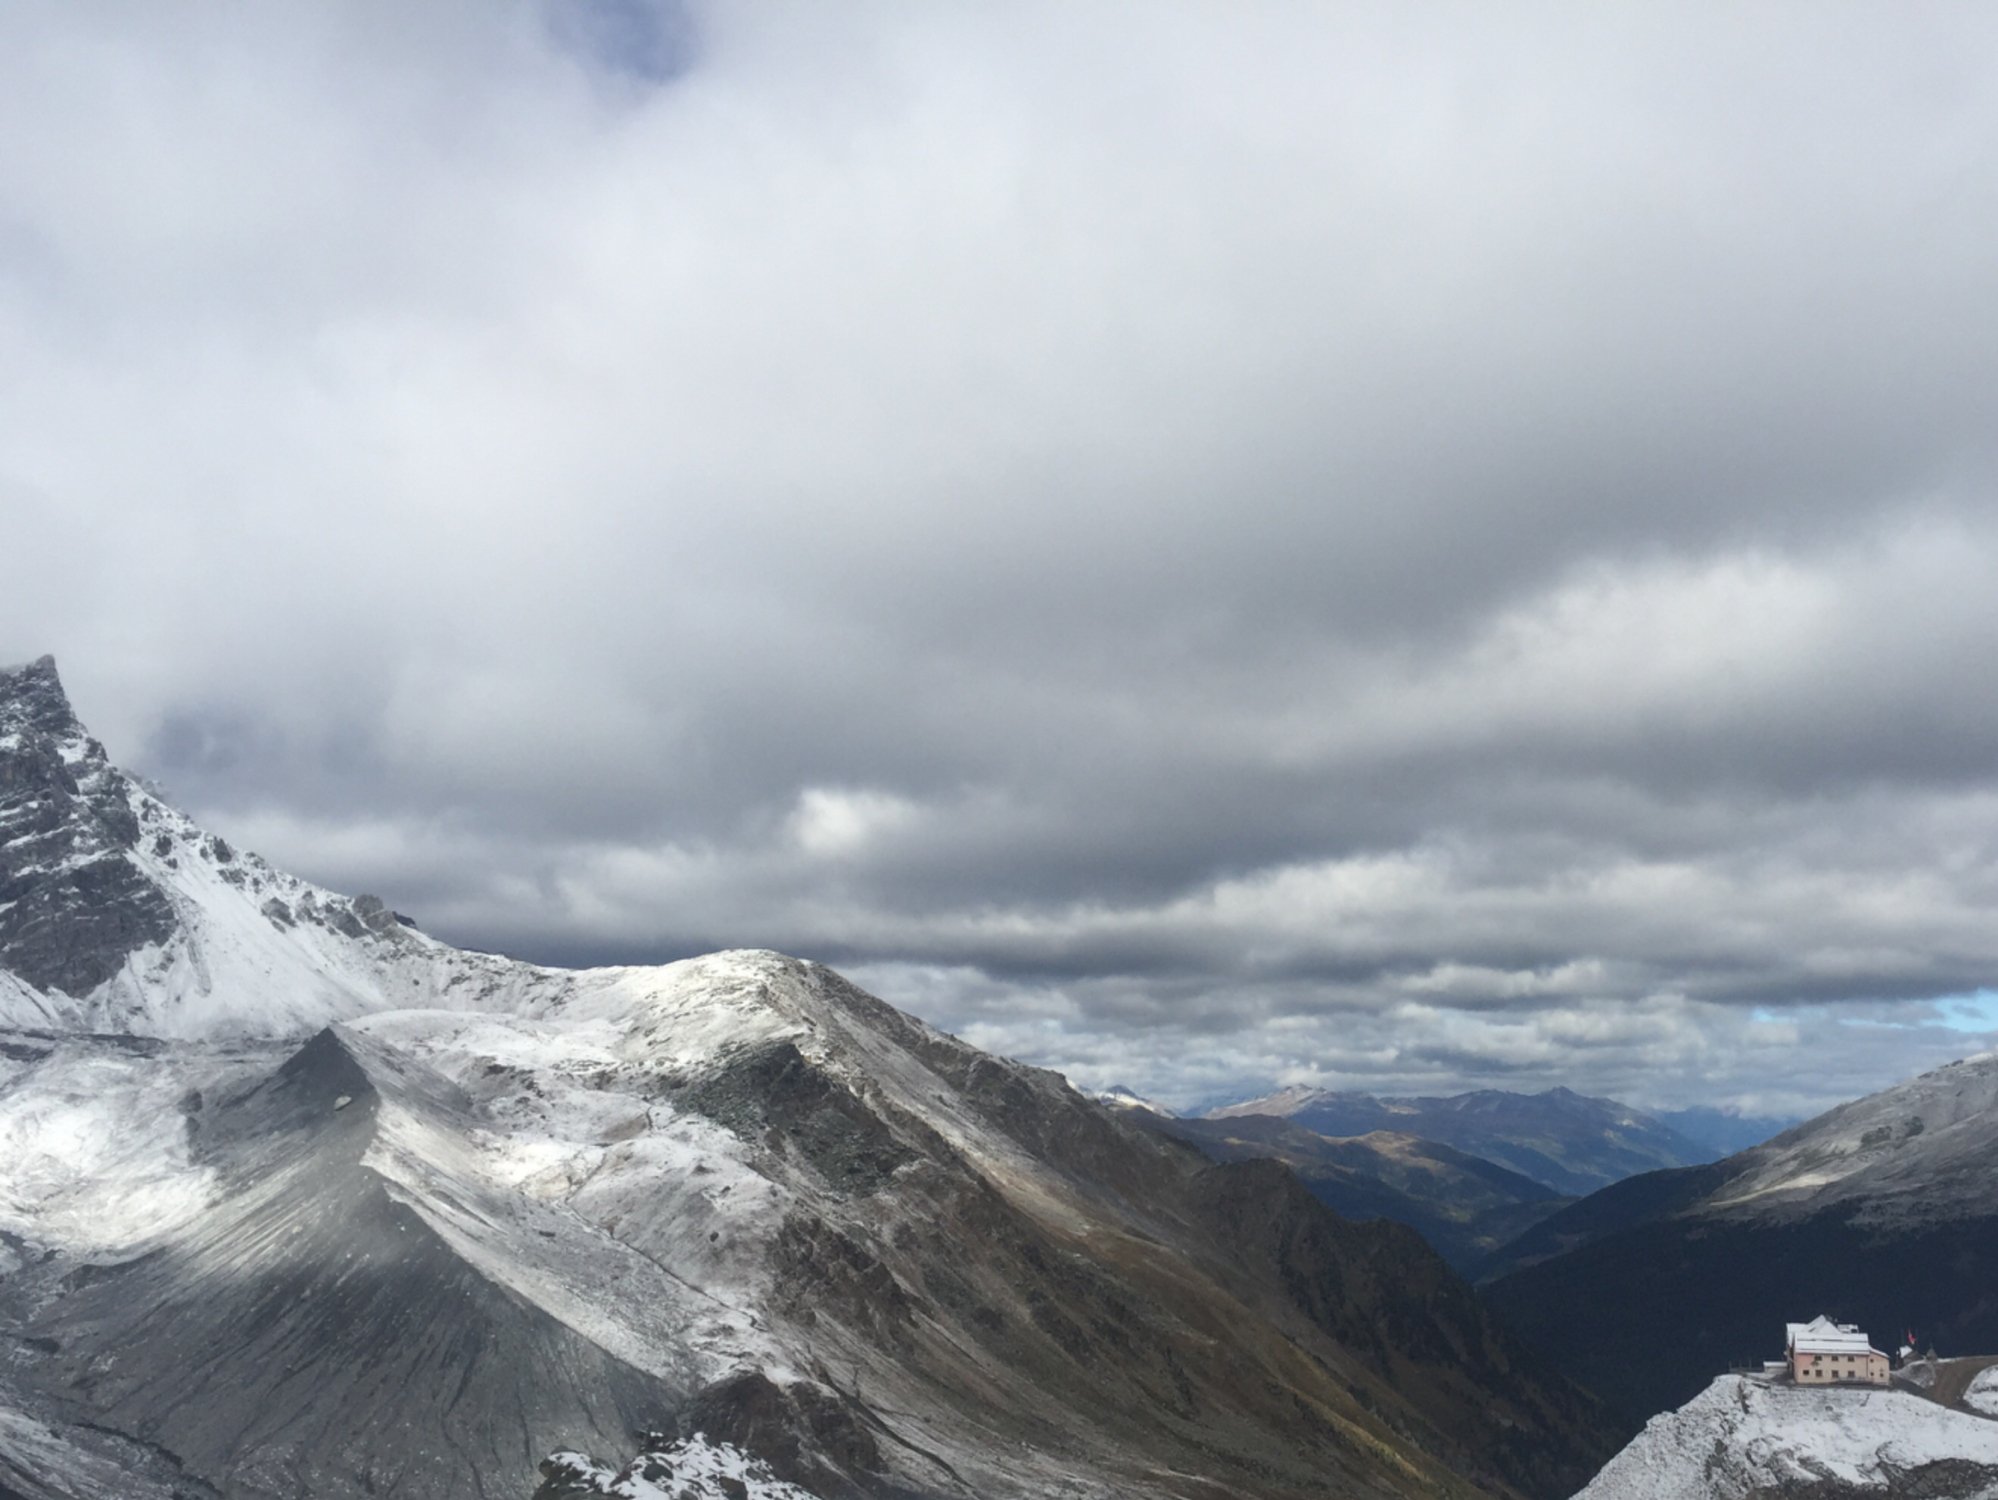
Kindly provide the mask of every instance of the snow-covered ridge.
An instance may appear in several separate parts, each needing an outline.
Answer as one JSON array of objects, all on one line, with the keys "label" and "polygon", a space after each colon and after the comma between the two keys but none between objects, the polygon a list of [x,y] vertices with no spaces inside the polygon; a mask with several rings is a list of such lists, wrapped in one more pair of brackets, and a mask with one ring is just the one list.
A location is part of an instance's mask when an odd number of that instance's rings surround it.
[{"label": "snow-covered ridge", "polygon": [[1979,1500],[1998,1498],[1998,1421],[1951,1410],[1910,1392],[1873,1389],[1808,1389],[1739,1376],[1723,1376],[1680,1409],[1659,1415],[1582,1490],[1575,1500],[1747,1500],[1805,1492],[1816,1498],[1927,1495]]},{"label": "snow-covered ridge", "polygon": [[1910,1216],[1929,1219],[1989,1211],[1988,1165],[1998,1147],[1998,1053],[1983,1053],[1953,1062],[1888,1089],[1834,1109],[1732,1159],[1738,1169],[1704,1206],[1710,1212],[1760,1217],[1782,1217],[1815,1212],[1836,1201],[1857,1200],[1860,1222],[1878,1222]]}]

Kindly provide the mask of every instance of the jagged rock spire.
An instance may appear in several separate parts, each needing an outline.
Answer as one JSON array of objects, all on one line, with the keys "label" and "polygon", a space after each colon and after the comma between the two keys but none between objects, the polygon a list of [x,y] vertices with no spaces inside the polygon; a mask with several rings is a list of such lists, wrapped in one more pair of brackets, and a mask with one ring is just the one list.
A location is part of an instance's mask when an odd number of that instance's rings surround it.
[{"label": "jagged rock spire", "polygon": [[80,732],[81,726],[74,714],[58,674],[54,656],[45,655],[23,665],[0,668],[0,733],[24,730],[59,736]]},{"label": "jagged rock spire", "polygon": [[72,710],[52,657],[46,655],[23,666],[0,669],[0,967],[36,989],[81,997],[119,971],[134,952],[170,937],[177,924],[171,903],[126,857],[141,834],[125,778],[108,765],[100,744],[89,738]]}]

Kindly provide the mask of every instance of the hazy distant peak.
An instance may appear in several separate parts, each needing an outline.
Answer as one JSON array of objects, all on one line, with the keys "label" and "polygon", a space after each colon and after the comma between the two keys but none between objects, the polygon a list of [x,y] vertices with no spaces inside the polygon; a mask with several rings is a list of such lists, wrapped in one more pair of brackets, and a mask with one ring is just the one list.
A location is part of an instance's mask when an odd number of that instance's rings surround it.
[{"label": "hazy distant peak", "polygon": [[1332,1097],[1330,1091],[1304,1085],[1290,1085],[1263,1096],[1228,1105],[1214,1107],[1206,1112],[1206,1118],[1221,1119],[1250,1115],[1288,1116],[1324,1098]]}]

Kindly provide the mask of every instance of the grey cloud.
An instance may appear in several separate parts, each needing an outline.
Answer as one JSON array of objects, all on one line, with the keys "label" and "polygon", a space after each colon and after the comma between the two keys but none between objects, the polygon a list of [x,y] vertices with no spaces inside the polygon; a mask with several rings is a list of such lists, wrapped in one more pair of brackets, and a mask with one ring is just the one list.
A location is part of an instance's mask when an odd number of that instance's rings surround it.
[{"label": "grey cloud", "polygon": [[53,651],[98,733],[231,836],[331,884],[378,889],[447,937],[570,961],[667,957],[715,943],[767,943],[854,965],[918,1008],[1079,1075],[1200,1094],[1318,1075],[1438,1087],[1486,1076],[1758,1098],[1874,1085],[1963,1041],[1925,1006],[1992,983],[1998,949],[1981,931],[1998,875],[1998,709],[1978,684],[1998,636],[1994,341],[1998,24],[1964,7],[1763,6],[1752,12],[1045,5],[982,11],[653,4],[351,5],[297,13],[32,6],[1,69],[0,220],[0,436],[0,657]]}]

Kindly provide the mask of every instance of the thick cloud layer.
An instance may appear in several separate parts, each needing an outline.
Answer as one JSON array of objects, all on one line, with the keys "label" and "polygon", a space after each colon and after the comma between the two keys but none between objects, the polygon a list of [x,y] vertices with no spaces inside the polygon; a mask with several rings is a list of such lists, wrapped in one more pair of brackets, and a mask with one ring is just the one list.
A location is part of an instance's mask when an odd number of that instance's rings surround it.
[{"label": "thick cloud layer", "polygon": [[234,838],[330,884],[378,890],[447,938],[568,962],[655,958],[744,943],[821,956],[980,1042],[1183,1102],[1300,1080],[1386,1089],[1569,1084],[1647,1101],[1809,1108],[1997,1040],[1998,698],[1987,685],[1997,626],[1998,20],[1969,6],[1568,7],[1027,4],[985,7],[562,3],[188,7],[48,2],[24,7],[0,64],[0,658],[56,651],[80,708],[114,750]]}]

